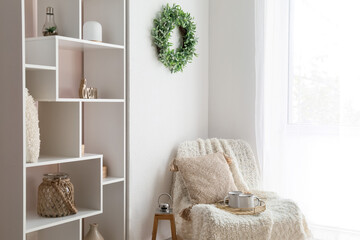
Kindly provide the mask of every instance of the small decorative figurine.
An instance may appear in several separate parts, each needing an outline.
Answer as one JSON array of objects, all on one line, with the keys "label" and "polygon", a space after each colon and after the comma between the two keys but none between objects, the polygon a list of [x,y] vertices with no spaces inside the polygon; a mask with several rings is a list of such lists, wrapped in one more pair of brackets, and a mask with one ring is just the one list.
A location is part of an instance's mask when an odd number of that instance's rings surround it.
[{"label": "small decorative figurine", "polygon": [[85,78],[81,80],[80,88],[79,89],[79,97],[85,99],[97,99],[97,88],[89,87],[87,87],[87,81]]},{"label": "small decorative figurine", "polygon": [[87,81],[85,78],[81,80],[81,82],[79,92],[79,97],[82,98],[86,99],[87,97]]}]

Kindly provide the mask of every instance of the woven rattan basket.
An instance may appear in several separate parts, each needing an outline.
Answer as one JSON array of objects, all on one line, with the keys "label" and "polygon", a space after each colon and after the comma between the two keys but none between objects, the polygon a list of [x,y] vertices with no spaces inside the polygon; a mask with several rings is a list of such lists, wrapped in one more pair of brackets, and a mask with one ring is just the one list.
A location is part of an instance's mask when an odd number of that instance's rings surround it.
[{"label": "woven rattan basket", "polygon": [[266,209],[266,204],[264,201],[260,200],[260,205],[253,208],[232,208],[230,207],[222,201],[215,204],[216,207],[236,215],[255,215],[260,214],[260,213],[265,211]]},{"label": "woven rattan basket", "polygon": [[64,173],[56,173],[54,174],[44,174],[43,182],[39,185],[38,192],[38,197],[37,212],[40,216],[47,217],[51,217],[53,218],[58,217],[62,217],[78,213],[74,202],[74,187],[70,180],[69,176]]}]

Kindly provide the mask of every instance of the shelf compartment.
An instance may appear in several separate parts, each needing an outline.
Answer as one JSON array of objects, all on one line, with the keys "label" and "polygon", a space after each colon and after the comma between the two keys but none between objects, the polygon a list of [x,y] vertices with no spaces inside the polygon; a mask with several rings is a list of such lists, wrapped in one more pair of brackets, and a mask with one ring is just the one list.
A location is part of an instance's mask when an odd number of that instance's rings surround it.
[{"label": "shelf compartment", "polygon": [[82,221],[78,220],[77,220],[66,223],[53,227],[49,227],[49,228],[36,231],[29,232],[26,236],[26,240],[62,240],[66,239],[67,240],[78,240],[82,239],[81,237]]},{"label": "shelf compartment", "polygon": [[34,99],[39,100],[49,100],[57,98],[57,91],[56,74],[55,67],[39,65],[35,65],[27,64],[26,71],[26,87],[28,88],[29,92],[33,97]]},{"label": "shelf compartment", "polygon": [[82,207],[88,209],[93,209],[102,211],[103,203],[103,190],[101,182],[102,182],[102,167],[103,161],[102,157],[91,160],[79,162],[75,162],[63,164],[60,164],[59,171],[68,173],[71,177],[71,181],[74,185],[75,191],[80,191],[80,193],[75,195],[75,202],[77,206]]},{"label": "shelf compartment", "polygon": [[27,76],[26,81],[31,95],[38,101],[65,101],[61,99],[72,99],[68,101],[79,99],[79,90],[81,80],[84,76],[87,80],[88,87],[95,87],[98,91],[98,99],[109,99],[109,101],[118,100],[123,101],[125,97],[125,69],[124,65],[125,57],[124,47],[120,45],[109,44],[58,36],[51,36],[26,39],[26,64],[29,66],[47,66],[48,68],[55,69],[55,71],[27,71]]},{"label": "shelf compartment", "polygon": [[110,177],[106,177],[108,178],[104,178],[102,184],[105,185],[116,183],[120,182],[124,182],[125,180],[124,178]]},{"label": "shelf compartment", "polygon": [[82,131],[81,127],[82,107],[80,103],[39,102],[38,105],[39,116],[40,138],[41,142],[40,149],[40,156],[60,156],[74,158],[79,158],[81,155],[81,143]]},{"label": "shelf compartment", "polygon": [[38,38],[30,38],[26,39],[25,44],[25,62],[26,64],[37,65],[42,65],[54,67],[57,65],[57,42],[54,37],[42,37]]},{"label": "shelf compartment", "polygon": [[104,42],[119,44],[124,44],[125,40],[126,17],[125,16],[125,0],[115,0],[101,1],[91,0],[83,1],[83,14],[82,11],[82,1],[78,0],[65,0],[61,1],[53,0],[40,0],[32,1],[25,1],[26,5],[25,10],[26,37],[38,37],[43,36],[42,29],[46,16],[46,7],[50,6],[54,8],[54,15],[55,21],[58,27],[58,32],[59,36],[63,36],[80,39],[82,38],[82,17],[84,18],[84,22],[89,21],[98,21],[102,25],[103,39]]},{"label": "shelf compartment", "polygon": [[[27,200],[26,204],[27,208],[26,221],[26,231],[27,233],[55,226],[87,217],[96,215],[102,212],[103,199],[102,174],[102,157],[96,157],[96,158],[85,161],[72,162],[55,165],[41,166],[34,168],[27,168],[26,172],[27,186],[26,185]],[[77,214],[64,217],[54,218],[47,218],[38,216],[36,212],[37,206],[37,195],[38,187],[41,183],[43,174],[58,171],[65,172],[70,175],[71,181],[74,186],[75,199],[75,203],[78,210]]]},{"label": "shelf compartment", "polygon": [[[124,81],[125,77],[124,58],[124,51],[120,49],[115,50],[112,48],[103,47],[110,44],[104,44],[81,40],[76,40],[78,41],[91,43],[92,44],[79,45],[77,48],[76,42],[72,42],[64,47],[64,43],[70,43],[66,41],[59,41],[59,69],[58,73],[59,85],[59,92],[57,100],[70,98],[71,99],[79,99],[79,90],[81,79],[85,77],[87,80],[87,87],[93,87],[97,88],[98,99],[116,99],[123,100],[125,95]],[[88,46],[85,48],[81,47],[83,46]],[[97,48],[89,48],[89,46],[93,47]]]},{"label": "shelf compartment", "polygon": [[85,0],[84,3],[84,22],[89,21],[98,21],[102,26],[102,34],[104,42],[119,44],[124,45],[125,39],[125,29],[126,25],[125,8],[125,0],[109,0],[105,1],[89,0]]},{"label": "shelf compartment", "polygon": [[103,156],[100,154],[93,154],[86,153],[84,156],[77,158],[57,156],[40,156],[37,163],[26,163],[26,166],[27,168],[32,167],[44,166],[49,165],[66,163],[73,162],[83,161],[90,160],[96,158],[100,158]]},{"label": "shelf compartment", "polygon": [[104,239],[126,239],[125,232],[126,225],[125,222],[125,186],[124,182],[118,182],[120,183],[105,185],[104,188],[104,206],[103,213],[95,216],[91,217],[85,219],[84,224],[85,234],[89,229],[89,224],[95,222],[99,224],[99,232],[103,235]]},{"label": "shelf compartment", "polygon": [[103,154],[103,160],[104,164],[108,169],[108,176],[119,178],[125,178],[125,134],[125,103],[84,103],[83,110],[84,108],[84,142],[86,151],[91,152],[99,152]]},{"label": "shelf compartment", "polygon": [[37,0],[37,36],[43,36],[42,31],[43,24],[45,23],[46,13],[46,7],[54,7],[54,12],[55,22],[58,27],[58,35],[76,38],[81,38],[81,1],[77,0],[60,0],[62,1],[54,0]]},{"label": "shelf compartment", "polygon": [[84,75],[88,82],[88,86],[96,87],[98,90],[98,98],[103,99],[125,99],[125,84],[124,51],[116,51],[110,50],[104,49],[106,50],[86,51],[84,53]]}]

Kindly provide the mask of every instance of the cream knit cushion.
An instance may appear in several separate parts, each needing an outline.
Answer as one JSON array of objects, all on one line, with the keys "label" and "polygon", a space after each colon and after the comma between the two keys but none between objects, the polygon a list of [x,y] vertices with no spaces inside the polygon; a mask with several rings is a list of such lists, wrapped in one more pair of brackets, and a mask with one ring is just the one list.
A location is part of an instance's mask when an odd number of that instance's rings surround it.
[{"label": "cream knit cushion", "polygon": [[193,158],[183,158],[174,160],[174,164],[180,172],[191,199],[192,204],[207,203],[214,203],[221,200],[231,191],[237,190],[232,174],[229,167],[229,164],[223,153],[217,153]]},{"label": "cream knit cushion", "polygon": [[24,95],[25,93],[26,105],[25,117],[26,133],[26,162],[29,163],[35,163],[38,161],[40,150],[40,132],[39,127],[38,112],[37,107],[33,98],[29,93],[27,88],[25,88]]}]

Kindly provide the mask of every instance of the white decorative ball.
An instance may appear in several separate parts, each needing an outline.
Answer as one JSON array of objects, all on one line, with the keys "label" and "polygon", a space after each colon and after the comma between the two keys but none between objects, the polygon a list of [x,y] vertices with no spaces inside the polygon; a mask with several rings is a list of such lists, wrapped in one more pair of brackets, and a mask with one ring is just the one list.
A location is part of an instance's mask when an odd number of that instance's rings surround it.
[{"label": "white decorative ball", "polygon": [[102,40],[102,27],[100,23],[95,21],[86,21],[83,27],[83,39],[86,40],[97,41],[101,42]]}]

